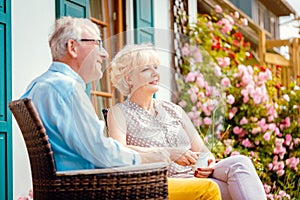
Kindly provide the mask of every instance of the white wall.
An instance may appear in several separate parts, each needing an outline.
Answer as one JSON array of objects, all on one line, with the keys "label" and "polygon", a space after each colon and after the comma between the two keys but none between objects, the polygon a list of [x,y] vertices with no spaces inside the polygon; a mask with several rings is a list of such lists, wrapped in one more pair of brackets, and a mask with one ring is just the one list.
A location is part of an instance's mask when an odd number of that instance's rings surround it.
[{"label": "white wall", "polygon": [[[171,40],[171,36],[173,32],[170,29],[171,26],[170,21],[170,13],[171,15],[170,5],[168,0],[154,0],[154,8],[153,6],[154,14],[154,22],[155,40],[154,42],[159,54],[161,63],[161,67],[159,68],[159,72],[161,76],[160,86],[161,86],[159,91],[156,95],[157,99],[171,100],[172,89],[171,84],[172,75],[171,74],[170,62]],[[127,42],[133,42],[134,37],[133,28],[134,30],[133,11],[133,0],[127,0],[126,3],[126,22]]]},{"label": "white wall", "polygon": [[[50,51],[48,44],[48,36],[55,19],[55,0],[13,0],[12,5],[12,81],[13,91],[12,98],[17,99],[21,96],[32,79],[47,70],[51,62]],[[26,196],[30,188],[32,188],[30,168],[28,157],[24,142],[19,129],[15,121],[13,119],[13,161],[14,195],[13,199],[17,199],[21,195]]]},{"label": "white wall", "polygon": [[171,29],[171,22],[170,18],[172,10],[170,10],[170,2],[166,0],[164,1],[158,0],[154,0],[154,17],[155,39],[155,45],[159,54],[161,63],[159,69],[160,77],[160,88],[156,95],[157,99],[170,100],[173,92],[172,84],[175,84],[173,80],[174,74],[173,66],[170,66],[171,62],[172,44],[173,40],[172,39],[173,32]]}]

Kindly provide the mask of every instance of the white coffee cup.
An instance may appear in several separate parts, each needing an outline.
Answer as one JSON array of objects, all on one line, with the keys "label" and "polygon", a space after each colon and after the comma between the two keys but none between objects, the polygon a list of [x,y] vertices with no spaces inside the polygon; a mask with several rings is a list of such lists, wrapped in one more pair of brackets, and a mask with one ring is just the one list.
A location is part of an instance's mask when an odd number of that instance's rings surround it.
[{"label": "white coffee cup", "polygon": [[198,168],[204,167],[208,167],[208,161],[210,157],[211,153],[209,152],[200,152],[200,154],[196,163],[193,167],[194,171],[195,170]]}]

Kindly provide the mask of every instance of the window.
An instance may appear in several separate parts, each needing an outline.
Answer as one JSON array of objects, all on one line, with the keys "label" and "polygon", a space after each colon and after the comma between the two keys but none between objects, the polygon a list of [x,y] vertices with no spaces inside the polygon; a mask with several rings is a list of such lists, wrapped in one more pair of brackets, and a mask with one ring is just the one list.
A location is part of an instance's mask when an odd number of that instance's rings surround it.
[{"label": "window", "polygon": [[104,70],[103,77],[100,81],[95,81],[91,83],[90,88],[91,95],[92,101],[99,118],[103,118],[102,111],[103,108],[108,108],[117,102],[122,100],[123,97],[116,92],[112,86],[110,80],[109,74],[109,70],[108,66],[115,52],[121,48],[123,41],[123,37],[117,34],[124,31],[123,28],[123,0],[90,0],[90,16],[91,20],[99,26],[104,48],[106,49],[109,55],[109,58],[102,66]]},{"label": "window", "polygon": [[256,12],[258,12],[257,15],[258,17],[256,22],[260,25],[259,26],[263,28],[271,34],[273,38],[277,38],[279,34],[277,33],[279,32],[277,26],[279,18],[277,17],[260,2],[257,1],[257,6],[258,8]]}]

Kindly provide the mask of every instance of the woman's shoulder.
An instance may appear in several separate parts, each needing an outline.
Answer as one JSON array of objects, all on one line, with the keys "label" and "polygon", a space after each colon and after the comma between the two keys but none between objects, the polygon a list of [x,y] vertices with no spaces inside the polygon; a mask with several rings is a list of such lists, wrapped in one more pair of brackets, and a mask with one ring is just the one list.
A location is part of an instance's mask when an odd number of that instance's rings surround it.
[{"label": "woman's shoulder", "polygon": [[182,109],[179,105],[178,105],[170,101],[162,100],[155,100],[156,105],[158,105],[164,107],[165,109],[172,110],[172,111],[179,112],[181,115]]}]

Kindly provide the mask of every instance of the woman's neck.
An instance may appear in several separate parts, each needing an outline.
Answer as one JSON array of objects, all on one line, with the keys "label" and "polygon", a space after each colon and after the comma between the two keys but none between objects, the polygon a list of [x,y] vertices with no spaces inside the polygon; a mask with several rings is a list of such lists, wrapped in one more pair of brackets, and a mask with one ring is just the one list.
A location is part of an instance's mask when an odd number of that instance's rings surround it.
[{"label": "woman's neck", "polygon": [[130,101],[131,101],[135,103],[145,110],[148,111],[150,111],[153,107],[153,100],[152,96],[146,97],[141,95],[137,95],[133,94],[133,95],[129,97]]}]

